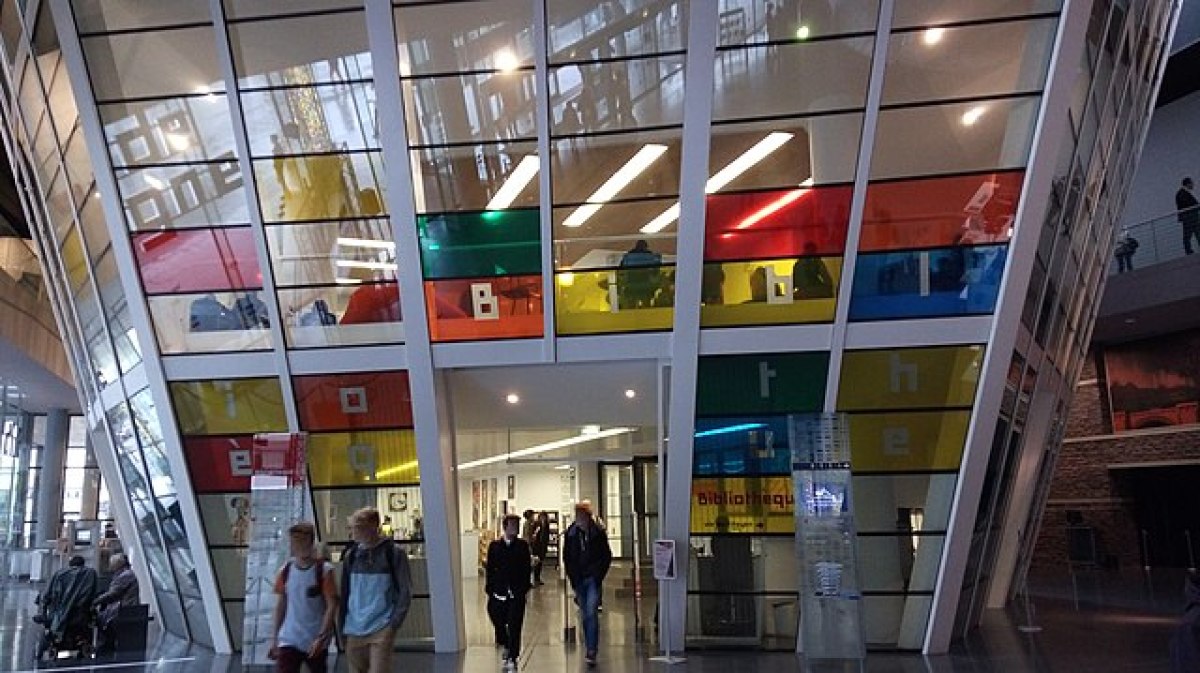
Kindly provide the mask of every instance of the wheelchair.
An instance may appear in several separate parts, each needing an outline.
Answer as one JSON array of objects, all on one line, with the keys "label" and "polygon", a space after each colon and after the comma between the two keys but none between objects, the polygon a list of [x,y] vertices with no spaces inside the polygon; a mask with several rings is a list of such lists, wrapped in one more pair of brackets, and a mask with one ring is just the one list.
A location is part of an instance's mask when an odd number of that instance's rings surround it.
[{"label": "wheelchair", "polygon": [[50,628],[51,618],[45,606],[41,606],[40,612],[32,620],[43,627],[43,633],[35,647],[34,656],[35,665],[44,662],[52,662],[61,658],[90,659],[94,652],[96,616],[90,605],[79,605],[74,608],[67,620],[61,635],[56,635]]}]

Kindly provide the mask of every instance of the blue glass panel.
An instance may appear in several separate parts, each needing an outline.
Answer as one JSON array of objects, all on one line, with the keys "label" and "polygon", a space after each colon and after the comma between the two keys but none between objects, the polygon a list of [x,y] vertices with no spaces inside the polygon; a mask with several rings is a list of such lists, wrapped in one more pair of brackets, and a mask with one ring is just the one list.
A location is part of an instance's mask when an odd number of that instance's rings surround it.
[{"label": "blue glass panel", "polygon": [[994,310],[1007,250],[1006,244],[898,252],[859,254],[856,267],[849,314],[850,320],[867,320],[989,314]]},{"label": "blue glass panel", "polygon": [[788,435],[787,416],[765,416],[761,417],[741,417],[697,418],[694,445],[694,476],[733,475],[753,475],[762,476],[790,474],[790,449]]}]

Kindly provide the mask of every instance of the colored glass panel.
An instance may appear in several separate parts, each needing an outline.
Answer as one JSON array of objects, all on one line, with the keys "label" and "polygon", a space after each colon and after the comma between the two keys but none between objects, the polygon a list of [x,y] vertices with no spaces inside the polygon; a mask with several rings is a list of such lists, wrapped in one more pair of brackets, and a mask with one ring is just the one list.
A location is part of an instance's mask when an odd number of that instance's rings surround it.
[{"label": "colored glass panel", "polygon": [[433,281],[424,283],[431,339],[435,341],[460,341],[464,340],[538,337],[543,334],[543,308],[541,275]]},{"label": "colored glass panel", "polygon": [[987,314],[994,312],[1007,253],[1007,245],[993,245],[914,251],[860,254],[856,266],[849,313],[850,320],[869,320]]},{"label": "colored glass panel", "polygon": [[250,492],[252,436],[235,437],[186,437],[183,441],[183,451],[188,464],[193,488],[197,493],[209,493]]},{"label": "colored glass panel", "polygon": [[873,183],[868,186],[859,248],[863,251],[874,251],[1007,242],[1011,236],[1025,171],[1008,172]]},{"label": "colored glass panel", "polygon": [[837,405],[838,411],[965,407],[973,403],[985,348],[980,345],[880,350],[849,351],[844,354]]},{"label": "colored glass panel", "polygon": [[827,187],[800,187],[762,192],[708,195],[706,201],[705,261],[715,261],[842,253],[845,245],[852,186],[831,186]]},{"label": "colored glass panel", "polygon": [[293,385],[301,428],[310,431],[402,427],[412,427],[411,397],[407,372],[380,372],[373,373],[302,376],[293,377]]},{"label": "colored glass panel", "polygon": [[828,352],[798,353],[700,357],[698,367],[696,414],[701,416],[779,414],[820,411],[823,403],[829,359]]},{"label": "colored glass panel", "polygon": [[219,229],[171,230],[134,234],[132,242],[135,255],[146,294],[250,289],[262,287],[262,274],[258,261],[251,230],[247,228],[223,228]]},{"label": "colored glass panel", "polygon": [[719,532],[747,534],[790,533],[795,531],[794,500],[791,477],[741,477],[697,478],[692,481],[690,528],[692,535],[701,535]]},{"label": "colored glass panel", "polygon": [[426,279],[500,276],[539,273],[541,265],[540,226],[539,212],[535,209],[430,215],[417,217],[421,247],[423,272]]},{"label": "colored glass panel", "polygon": [[264,222],[302,221],[377,216],[386,213],[386,202],[382,192],[385,185],[380,180],[383,174],[382,160],[378,151],[306,156],[284,156],[253,161],[257,192]]},{"label": "colored glass panel", "polygon": [[970,411],[946,411],[875,414],[853,414],[849,416],[852,470],[856,472],[905,472],[935,470],[957,470],[960,464],[970,417]]},{"label": "colored glass panel", "polygon": [[833,320],[842,261],[840,257],[808,257],[797,260],[791,259],[704,265],[702,292],[701,327],[711,327],[828,322]]},{"label": "colored glass panel", "polygon": [[245,379],[199,381],[176,381],[169,384],[181,433],[185,436],[200,435],[229,435],[287,431],[287,423],[279,381],[275,378],[251,378]]},{"label": "colored glass panel", "polygon": [[556,330],[559,335],[576,335],[664,330],[671,329],[673,318],[674,286],[674,266],[651,267],[646,267],[575,272],[561,272],[555,275],[556,301]]},{"label": "colored glass panel", "polygon": [[310,434],[308,442],[308,458],[310,481],[313,488],[372,484],[407,484],[419,482],[419,475],[414,432],[409,430]]},{"label": "colored glass panel", "polygon": [[283,289],[277,292],[288,344],[292,348],[305,348],[360,344],[395,343],[404,341],[404,327],[401,321],[401,309],[398,286],[394,281],[348,285]]},{"label": "colored glass panel", "polygon": [[770,475],[789,475],[792,468],[787,416],[757,417],[745,417],[697,418],[695,424],[693,472],[696,476],[739,475],[763,476]]}]

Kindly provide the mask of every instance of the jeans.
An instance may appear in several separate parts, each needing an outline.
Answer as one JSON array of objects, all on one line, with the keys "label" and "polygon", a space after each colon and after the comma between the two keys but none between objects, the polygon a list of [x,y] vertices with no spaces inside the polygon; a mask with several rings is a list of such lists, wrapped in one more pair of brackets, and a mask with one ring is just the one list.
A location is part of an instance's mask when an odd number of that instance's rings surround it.
[{"label": "jeans", "polygon": [[311,673],[325,673],[327,669],[327,654],[324,652],[310,659],[307,652],[296,648],[288,647],[281,647],[278,651],[275,669],[277,673],[300,673],[303,664],[307,664]]},{"label": "jeans", "polygon": [[600,601],[600,584],[595,578],[584,578],[575,588],[576,599],[581,611],[581,620],[587,652],[592,653],[596,652],[598,648],[599,632],[598,609]]}]

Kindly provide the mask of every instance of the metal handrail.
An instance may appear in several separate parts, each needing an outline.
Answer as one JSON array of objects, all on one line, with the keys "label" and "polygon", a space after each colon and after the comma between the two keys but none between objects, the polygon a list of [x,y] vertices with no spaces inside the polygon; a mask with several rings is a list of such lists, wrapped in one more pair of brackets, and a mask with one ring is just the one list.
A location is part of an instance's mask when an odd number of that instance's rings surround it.
[{"label": "metal handrail", "polygon": [[[1131,261],[1134,269],[1144,268],[1183,257],[1187,255],[1184,245],[1182,226],[1179,220],[1180,215],[1192,211],[1200,211],[1200,205],[1189,209],[1175,211],[1131,225],[1121,228],[1118,241],[1130,236],[1138,242],[1137,250],[1132,256]],[[1110,263],[1109,275],[1119,273],[1119,266],[1115,254]],[[1193,239],[1191,243],[1194,252],[1200,253],[1200,240]]]}]

